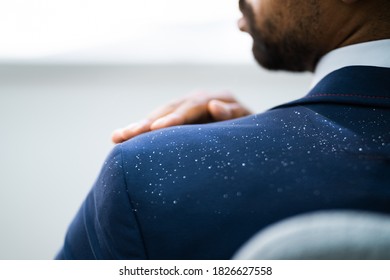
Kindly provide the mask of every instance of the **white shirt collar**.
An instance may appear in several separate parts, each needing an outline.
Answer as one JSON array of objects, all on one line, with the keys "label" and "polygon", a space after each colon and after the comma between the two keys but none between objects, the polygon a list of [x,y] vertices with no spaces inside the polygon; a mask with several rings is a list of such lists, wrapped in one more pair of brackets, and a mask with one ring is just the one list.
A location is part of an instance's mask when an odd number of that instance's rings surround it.
[{"label": "white shirt collar", "polygon": [[312,85],[312,88],[324,77],[334,71],[347,66],[373,66],[390,68],[390,39],[383,39],[385,40],[380,40],[356,44],[333,50],[321,58],[315,69]]}]

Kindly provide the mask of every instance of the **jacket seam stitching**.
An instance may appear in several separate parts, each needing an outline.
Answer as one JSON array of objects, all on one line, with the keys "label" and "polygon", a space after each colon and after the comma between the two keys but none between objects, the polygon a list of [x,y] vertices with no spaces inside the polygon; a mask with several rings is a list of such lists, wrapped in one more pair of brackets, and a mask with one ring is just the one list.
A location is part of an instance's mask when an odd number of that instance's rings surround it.
[{"label": "jacket seam stitching", "polygon": [[131,210],[137,225],[139,234],[142,241],[142,243],[145,255],[147,259],[149,259],[145,244],[146,244],[141,228],[140,223],[137,216],[134,212],[133,210],[135,209],[131,199],[128,187],[127,181],[125,175],[124,168],[123,151],[122,144],[120,144],[120,149],[122,172],[128,199],[131,207]]},{"label": "jacket seam stitching", "polygon": [[334,96],[351,97],[357,97],[373,99],[390,99],[390,97],[382,96],[370,96],[366,95],[350,94],[327,94],[323,93],[325,94],[316,94],[308,96],[306,97],[310,98],[314,97],[329,96]]}]

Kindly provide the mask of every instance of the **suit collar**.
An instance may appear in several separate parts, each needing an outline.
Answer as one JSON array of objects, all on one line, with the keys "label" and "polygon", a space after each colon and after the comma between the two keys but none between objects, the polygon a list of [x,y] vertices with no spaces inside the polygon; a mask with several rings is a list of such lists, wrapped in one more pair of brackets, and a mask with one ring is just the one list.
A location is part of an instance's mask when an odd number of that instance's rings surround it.
[{"label": "suit collar", "polygon": [[283,105],[275,107],[276,108],[309,103],[335,103],[349,105],[384,107],[390,108],[390,68],[363,66],[349,66],[335,71],[329,74],[318,83],[305,97]]},{"label": "suit collar", "polygon": [[322,57],[318,63],[315,70],[312,84],[312,88],[328,74],[336,70],[349,66],[363,66],[390,67],[390,39],[385,39],[383,40],[379,40],[350,45],[333,50]]}]

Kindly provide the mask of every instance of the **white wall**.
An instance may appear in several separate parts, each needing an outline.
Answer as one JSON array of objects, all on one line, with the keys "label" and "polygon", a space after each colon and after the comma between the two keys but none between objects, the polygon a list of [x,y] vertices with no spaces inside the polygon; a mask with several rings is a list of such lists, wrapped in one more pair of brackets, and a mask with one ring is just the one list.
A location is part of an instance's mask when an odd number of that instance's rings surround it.
[{"label": "white wall", "polygon": [[226,63],[251,61],[250,49],[251,41],[249,36],[240,32],[235,24],[239,17],[238,0],[151,0],[145,1],[133,0],[0,0],[0,61],[12,62],[17,61],[76,63],[95,62],[136,63],[170,63],[174,62],[209,63],[221,62]]}]

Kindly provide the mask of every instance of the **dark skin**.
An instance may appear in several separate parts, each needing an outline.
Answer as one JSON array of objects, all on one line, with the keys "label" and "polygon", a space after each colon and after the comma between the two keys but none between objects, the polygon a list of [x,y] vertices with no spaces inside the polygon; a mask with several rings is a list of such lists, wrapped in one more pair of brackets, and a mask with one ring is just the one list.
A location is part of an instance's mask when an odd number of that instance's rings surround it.
[{"label": "dark skin", "polygon": [[[240,9],[244,16],[239,20],[238,25],[241,30],[250,34],[253,39],[253,54],[261,66],[270,70],[307,71],[313,72],[320,58],[327,53],[338,48],[359,43],[383,39],[390,39],[390,0],[240,0]],[[195,92],[179,100],[174,101],[161,107],[144,120],[115,131],[112,135],[112,142],[120,143],[143,133],[176,125],[217,121],[231,119],[247,115],[251,113],[229,93],[225,92],[216,93],[204,92]]]},{"label": "dark skin", "polygon": [[310,69],[316,62],[318,56],[317,53],[322,52],[316,46],[316,41],[317,33],[321,32],[319,26],[319,17],[322,12],[319,6],[319,1],[315,0],[296,0],[272,1],[268,0],[258,1],[246,1],[240,0],[240,9],[243,13],[243,17],[239,22],[239,26],[242,31],[247,32],[253,37],[253,53],[259,64],[268,69],[273,70],[305,71]]},{"label": "dark skin", "polygon": [[254,39],[253,50],[256,59],[263,67],[273,70],[306,71],[314,71],[316,64],[323,55],[335,49],[349,45],[386,38],[390,36],[389,20],[383,21],[385,17],[389,18],[389,1],[378,0],[374,1],[364,0],[247,0],[240,0],[240,7],[244,16],[239,22],[240,29],[250,34]]}]

